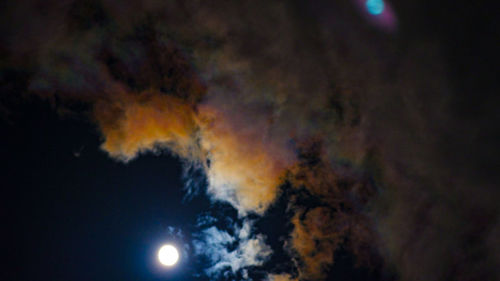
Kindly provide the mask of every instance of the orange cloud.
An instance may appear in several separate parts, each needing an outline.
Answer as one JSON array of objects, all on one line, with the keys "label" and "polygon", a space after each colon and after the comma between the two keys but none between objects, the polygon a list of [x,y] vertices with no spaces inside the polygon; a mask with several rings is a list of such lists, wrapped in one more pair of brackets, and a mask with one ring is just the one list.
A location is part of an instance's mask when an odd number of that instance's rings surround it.
[{"label": "orange cloud", "polygon": [[216,199],[230,202],[243,214],[250,212],[263,213],[276,198],[279,186],[283,179],[287,163],[274,158],[268,143],[263,139],[258,130],[242,130],[227,117],[209,106],[201,106],[197,109],[185,100],[151,90],[138,94],[119,91],[102,100],[97,101],[94,106],[94,116],[104,137],[102,149],[109,153],[111,157],[125,161],[129,161],[141,153],[166,148],[186,160],[203,164],[208,180],[208,191]]},{"label": "orange cloud", "polygon": [[[337,230],[331,229],[335,224],[332,223],[333,215],[328,209],[319,207],[306,213],[299,212],[293,217],[292,221],[294,229],[291,235],[291,244],[303,263],[301,275],[314,280],[322,279],[324,270],[329,265],[333,263],[334,253],[342,238],[343,232]],[[300,216],[305,216],[302,220]]]},{"label": "orange cloud", "polygon": [[297,281],[300,279],[294,278],[288,274],[269,274],[267,277],[266,281]]},{"label": "orange cloud", "polygon": [[122,92],[112,95],[110,100],[97,102],[94,107],[94,116],[104,137],[102,148],[115,158],[125,161],[132,159],[140,153],[149,150],[153,150],[163,147],[167,147],[181,157],[192,159],[200,155],[196,145],[197,133],[197,123],[192,106],[185,101],[175,97],[152,91],[148,91],[135,95]]},{"label": "orange cloud", "polygon": [[208,107],[201,107],[200,111],[205,120],[211,120],[207,123],[201,123],[202,138],[201,143],[203,150],[207,152],[210,164],[206,171],[209,183],[208,192],[218,198],[231,202],[242,214],[251,211],[262,214],[275,199],[277,195],[279,186],[283,179],[288,164],[274,157],[271,150],[272,146],[264,140],[260,131],[239,128],[226,116]]}]

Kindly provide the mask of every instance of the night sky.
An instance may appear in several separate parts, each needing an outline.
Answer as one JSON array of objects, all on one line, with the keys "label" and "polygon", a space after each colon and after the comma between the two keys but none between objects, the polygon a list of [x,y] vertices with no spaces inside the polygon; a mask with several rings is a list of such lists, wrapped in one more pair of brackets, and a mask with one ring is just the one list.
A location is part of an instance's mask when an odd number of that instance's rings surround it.
[{"label": "night sky", "polygon": [[[103,0],[37,1],[24,0],[0,3],[0,114],[1,195],[3,264],[0,280],[229,280],[280,281],[363,280],[367,281],[500,280],[499,134],[498,26],[493,6],[485,2],[447,1],[296,1],[125,1]],[[180,252],[180,261],[170,269],[159,264],[157,250],[165,243],[173,243]]]},{"label": "night sky", "polygon": [[[168,155],[161,157],[147,156],[127,165],[117,163],[98,150],[99,138],[93,126],[87,122],[73,119],[61,120],[46,103],[34,102],[26,106],[34,114],[20,117],[14,126],[3,123],[6,133],[2,141],[2,153],[6,162],[1,176],[7,179],[8,192],[3,197],[3,206],[7,205],[8,239],[17,243],[6,243],[9,270],[3,272],[7,280],[161,280],[170,275],[155,266],[157,246],[169,240],[168,225],[184,225],[188,222],[195,222],[196,214],[208,206],[206,202],[189,205],[181,203],[184,197],[181,166],[178,160]],[[176,271],[173,275],[187,275]],[[80,157],[74,156],[78,150]]]},{"label": "night sky", "polygon": [[[2,201],[6,214],[6,241],[4,248],[8,260],[1,278],[5,280],[211,280],[201,274],[204,266],[194,257],[189,257],[176,268],[164,270],[156,261],[156,252],[163,243],[174,242],[181,244],[191,239],[191,231],[196,231],[197,220],[200,214],[216,212],[233,219],[238,218],[231,207],[223,204],[211,205],[206,196],[200,195],[187,196],[184,187],[182,163],[175,157],[166,153],[160,156],[147,155],[127,164],[118,163],[105,155],[99,148],[100,141],[94,126],[87,121],[77,118],[60,118],[45,101],[31,100],[21,104],[23,110],[29,110],[30,114],[16,113],[15,123],[1,122],[6,136],[2,139],[2,153],[6,164],[2,170],[2,178],[6,179],[6,191]],[[284,242],[279,237],[285,235],[291,226],[281,223],[286,216],[286,202],[282,199],[268,213],[265,219],[260,219],[258,227],[269,234],[269,242],[279,246]],[[380,280],[367,269],[355,267],[353,256],[339,249],[337,264],[331,270],[330,277],[350,280]],[[285,253],[279,252],[271,261],[272,266],[288,267]],[[183,232],[182,236],[176,235],[178,231]]]}]

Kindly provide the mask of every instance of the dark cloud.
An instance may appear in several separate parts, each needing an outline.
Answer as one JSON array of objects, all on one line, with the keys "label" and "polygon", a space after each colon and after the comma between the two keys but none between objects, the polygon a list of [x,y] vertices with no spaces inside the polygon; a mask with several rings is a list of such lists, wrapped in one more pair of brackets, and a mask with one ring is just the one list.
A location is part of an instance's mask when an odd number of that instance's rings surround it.
[{"label": "dark cloud", "polygon": [[[269,280],[324,280],[339,248],[346,248],[355,255],[360,265],[394,272],[402,280],[493,280],[498,277],[498,197],[496,170],[499,156],[496,147],[498,133],[493,63],[493,29],[485,7],[453,2],[410,1],[393,4],[394,29],[368,19],[357,2],[327,1],[245,1],[232,2],[207,1],[102,1],[31,2],[20,1],[3,4],[2,15],[2,91],[12,97],[0,99],[2,116],[8,115],[8,106],[21,94],[36,95],[50,100],[60,111],[84,113],[97,123],[103,139],[102,148],[117,160],[128,161],[146,151],[160,152],[166,149],[183,159],[191,169],[204,171],[207,182],[207,192],[213,200],[229,202],[238,212],[239,219],[247,222],[252,215],[262,216],[280,196],[289,196],[288,214],[294,227],[286,245],[297,272],[275,272]],[[271,253],[261,233],[239,236],[239,248],[228,252],[226,244],[237,243],[233,235],[213,227],[203,230],[198,244],[205,253],[207,241],[215,239],[212,265],[226,264],[235,272],[245,267],[262,265]],[[294,190],[291,197],[280,186]]]}]

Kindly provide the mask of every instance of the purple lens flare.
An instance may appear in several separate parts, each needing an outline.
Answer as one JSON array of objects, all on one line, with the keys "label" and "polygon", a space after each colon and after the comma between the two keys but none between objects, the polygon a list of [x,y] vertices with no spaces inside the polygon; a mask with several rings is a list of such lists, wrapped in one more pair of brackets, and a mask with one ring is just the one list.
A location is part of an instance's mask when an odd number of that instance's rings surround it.
[{"label": "purple lens flare", "polygon": [[390,4],[385,0],[353,0],[361,12],[368,22],[377,27],[385,31],[389,32],[393,32],[397,30],[397,20],[396,15]]}]

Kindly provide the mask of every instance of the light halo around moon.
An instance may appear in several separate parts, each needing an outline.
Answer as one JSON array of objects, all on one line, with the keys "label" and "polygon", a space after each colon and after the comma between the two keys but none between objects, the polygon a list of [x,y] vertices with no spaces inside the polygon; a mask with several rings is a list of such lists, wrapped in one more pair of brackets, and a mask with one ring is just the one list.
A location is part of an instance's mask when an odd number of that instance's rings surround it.
[{"label": "light halo around moon", "polygon": [[174,265],[178,262],[179,258],[179,253],[178,251],[173,245],[169,244],[165,244],[159,249],[158,254],[158,259],[159,261],[162,265],[170,267]]}]

